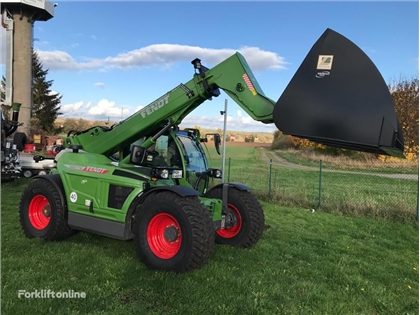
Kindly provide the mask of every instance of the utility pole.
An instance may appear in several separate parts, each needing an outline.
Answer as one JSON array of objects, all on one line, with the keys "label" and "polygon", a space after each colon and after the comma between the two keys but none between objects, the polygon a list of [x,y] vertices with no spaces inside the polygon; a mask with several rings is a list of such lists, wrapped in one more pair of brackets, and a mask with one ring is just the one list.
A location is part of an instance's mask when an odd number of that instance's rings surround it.
[{"label": "utility pole", "polygon": [[220,111],[221,115],[224,115],[224,119],[223,136],[223,140],[222,159],[222,183],[224,183],[225,175],[225,167],[226,149],[226,138],[227,120],[227,115],[228,101],[229,100],[225,99],[225,104],[224,111]]}]

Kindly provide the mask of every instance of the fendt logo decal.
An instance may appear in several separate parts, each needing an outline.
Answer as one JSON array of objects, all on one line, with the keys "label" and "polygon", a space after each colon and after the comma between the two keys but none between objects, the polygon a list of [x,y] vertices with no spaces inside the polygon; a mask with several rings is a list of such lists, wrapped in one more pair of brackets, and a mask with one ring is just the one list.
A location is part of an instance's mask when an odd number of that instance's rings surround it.
[{"label": "fendt logo decal", "polygon": [[321,71],[323,72],[319,72],[314,76],[317,78],[322,78],[331,74],[330,73],[329,71]]},{"label": "fendt logo decal", "polygon": [[315,69],[320,70],[331,70],[332,68],[333,60],[334,56],[332,55],[319,55],[318,59],[317,68]]},{"label": "fendt logo decal", "polygon": [[105,174],[109,172],[109,170],[108,169],[93,167],[89,166],[85,166],[71,165],[65,164],[66,167],[70,169],[75,170],[81,171],[94,173],[99,174]]},{"label": "fendt logo decal", "polygon": [[248,88],[254,96],[258,94],[257,93],[252,83],[252,82],[246,73],[242,75],[243,78]]},{"label": "fendt logo decal", "polygon": [[150,115],[154,112],[158,110],[164,106],[168,104],[169,96],[169,94],[167,94],[139,111],[142,116],[144,118]]}]

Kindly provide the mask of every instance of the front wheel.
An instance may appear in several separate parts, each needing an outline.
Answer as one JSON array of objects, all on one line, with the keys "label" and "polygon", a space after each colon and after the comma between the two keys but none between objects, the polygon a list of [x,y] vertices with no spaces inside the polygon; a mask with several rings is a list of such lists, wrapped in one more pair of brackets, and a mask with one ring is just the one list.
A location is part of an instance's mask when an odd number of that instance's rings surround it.
[{"label": "front wheel", "polygon": [[31,170],[27,169],[23,171],[23,175],[25,178],[29,178],[32,177],[33,173]]},{"label": "front wheel", "polygon": [[50,181],[43,179],[39,179],[30,183],[22,194],[19,209],[19,215],[20,223],[25,235],[29,238],[34,238],[38,237],[47,241],[53,241],[64,240],[70,236],[75,232],[67,225],[65,205],[62,203],[59,190]]},{"label": "front wheel", "polygon": [[[264,213],[262,208],[255,196],[248,191],[243,191],[233,187],[229,187],[228,192],[227,209],[224,210],[224,214],[228,225],[226,228],[217,230],[215,237],[216,243],[221,244],[230,245],[236,247],[249,248],[256,244],[263,234],[264,226]],[[222,187],[209,191],[205,197],[222,199]]]},{"label": "front wheel", "polygon": [[198,269],[205,265],[212,253],[214,246],[214,225],[207,208],[201,203],[197,197],[182,197],[172,192],[160,192],[149,196],[138,208],[136,212],[133,231],[134,237],[134,242],[138,256],[145,265],[152,269],[171,271],[180,273],[194,269]]}]

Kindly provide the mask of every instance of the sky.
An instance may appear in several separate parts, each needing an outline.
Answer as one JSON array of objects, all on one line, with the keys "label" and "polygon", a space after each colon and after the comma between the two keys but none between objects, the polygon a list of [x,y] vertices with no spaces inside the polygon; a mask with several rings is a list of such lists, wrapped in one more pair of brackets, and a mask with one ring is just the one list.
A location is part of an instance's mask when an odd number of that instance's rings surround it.
[{"label": "sky", "polygon": [[[173,88],[192,79],[194,71],[190,62],[196,58],[201,59],[203,65],[211,68],[237,51],[244,55],[265,95],[276,102],[312,46],[328,27],[351,40],[367,54],[378,68],[386,82],[402,77],[411,78],[419,74],[419,11],[418,2],[369,2],[333,1],[285,2],[281,1],[255,2],[190,1],[180,2],[133,1],[123,2],[101,1],[58,1],[52,20],[34,23],[34,46],[45,69],[49,69],[47,80],[53,80],[52,90],[62,95],[61,110],[63,118],[72,117],[108,121],[119,121],[152,102]],[[223,93],[218,97],[204,103],[186,117],[181,126],[192,127],[197,125],[203,128],[223,128],[223,117],[220,112],[228,98],[227,128],[231,130],[258,132],[273,132],[276,126],[253,121],[236,103]],[[0,33],[1,74],[5,74],[5,31],[2,27]]]}]

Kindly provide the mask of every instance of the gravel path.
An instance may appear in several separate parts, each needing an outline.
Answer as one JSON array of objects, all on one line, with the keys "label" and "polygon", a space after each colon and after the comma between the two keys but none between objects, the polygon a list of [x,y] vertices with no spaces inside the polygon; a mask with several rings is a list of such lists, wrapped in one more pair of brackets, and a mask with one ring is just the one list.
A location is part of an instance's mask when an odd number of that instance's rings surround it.
[{"label": "gravel path", "polygon": [[[414,174],[389,174],[377,173],[363,172],[347,171],[327,169],[323,169],[323,172],[343,173],[348,174],[356,174],[363,175],[376,176],[397,179],[418,180],[418,175]],[[276,154],[272,154],[273,160],[273,165],[283,166],[291,168],[301,169],[302,170],[319,171],[319,167],[313,167],[300,165],[293,163],[289,162]],[[268,156],[265,148],[261,148],[261,154],[262,160],[269,163],[270,159]]]}]

